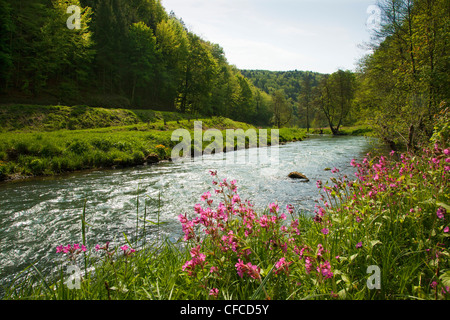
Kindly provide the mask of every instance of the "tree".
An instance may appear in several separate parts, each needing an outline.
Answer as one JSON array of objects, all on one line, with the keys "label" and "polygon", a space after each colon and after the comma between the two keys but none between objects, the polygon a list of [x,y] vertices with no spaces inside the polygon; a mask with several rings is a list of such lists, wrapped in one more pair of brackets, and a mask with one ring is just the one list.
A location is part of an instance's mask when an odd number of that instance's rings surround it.
[{"label": "tree", "polygon": [[332,133],[335,135],[339,135],[339,130],[344,121],[350,113],[355,91],[355,75],[350,71],[339,70],[323,80],[315,93],[316,97],[316,103],[320,109],[321,109],[327,120]]},{"label": "tree", "polygon": [[363,94],[358,93],[359,100],[369,119],[377,130],[378,136],[394,149],[404,148],[413,152],[419,143],[427,141],[433,132],[433,116],[442,109],[441,102],[448,100],[450,91],[448,70],[449,52],[448,31],[450,19],[448,0],[385,0],[380,2],[383,15],[383,26],[374,35],[374,52],[361,62],[361,78],[360,87]]},{"label": "tree", "polygon": [[312,106],[312,81],[311,77],[308,73],[303,79],[301,83],[301,85],[302,89],[300,94],[298,100],[299,109],[303,110],[306,118],[306,125],[307,131],[309,134],[310,128],[310,118]]},{"label": "tree", "polygon": [[158,74],[159,53],[156,47],[156,38],[153,34],[153,31],[143,22],[131,24],[129,36],[130,40],[130,48],[129,46],[130,53],[129,57],[131,65],[130,72],[133,80],[132,83],[131,102],[135,103],[135,97],[136,87],[146,88],[146,91],[156,91],[154,84]]},{"label": "tree", "polygon": [[272,95],[272,105],[273,117],[272,121],[274,125],[278,128],[280,128],[289,123],[292,118],[293,112],[292,108],[290,108],[288,104],[283,90],[276,90]]},{"label": "tree", "polygon": [[189,51],[189,41],[185,30],[181,21],[174,16],[162,21],[157,25],[155,34],[156,36],[158,50],[161,52],[161,62],[164,71],[159,80],[159,87],[161,91],[161,100],[163,104],[169,108],[169,110],[175,110],[175,102],[178,95],[178,89],[182,87],[185,74],[185,67],[187,63],[187,58]]},{"label": "tree", "polygon": [[10,79],[12,75],[11,72],[13,68],[13,59],[11,49],[11,45],[10,36],[13,31],[14,26],[11,14],[12,9],[8,1],[4,0],[0,0],[0,23],[2,32],[0,34],[0,70],[3,70],[0,74],[0,90],[7,90]]},{"label": "tree", "polygon": [[179,94],[178,105],[179,110],[183,113],[188,112],[192,114],[208,114],[211,110],[210,99],[213,86],[214,77],[217,72],[217,64],[211,53],[207,43],[202,40],[199,36],[189,32],[188,34],[189,44],[189,52],[184,71],[184,80]]}]

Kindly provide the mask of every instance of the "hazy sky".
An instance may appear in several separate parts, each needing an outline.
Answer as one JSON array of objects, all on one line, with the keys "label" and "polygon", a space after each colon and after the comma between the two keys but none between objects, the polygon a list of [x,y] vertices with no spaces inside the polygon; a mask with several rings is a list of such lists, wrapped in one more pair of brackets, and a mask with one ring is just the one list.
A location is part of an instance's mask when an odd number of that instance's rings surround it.
[{"label": "hazy sky", "polygon": [[353,70],[356,62],[365,52],[357,46],[369,40],[370,34],[366,24],[372,14],[367,10],[377,0],[162,0],[162,4],[168,12],[174,11],[177,17],[182,18],[189,29],[204,39],[218,44],[223,47],[229,63],[235,65],[240,69],[260,69],[276,71],[300,70],[331,73],[340,68]]}]

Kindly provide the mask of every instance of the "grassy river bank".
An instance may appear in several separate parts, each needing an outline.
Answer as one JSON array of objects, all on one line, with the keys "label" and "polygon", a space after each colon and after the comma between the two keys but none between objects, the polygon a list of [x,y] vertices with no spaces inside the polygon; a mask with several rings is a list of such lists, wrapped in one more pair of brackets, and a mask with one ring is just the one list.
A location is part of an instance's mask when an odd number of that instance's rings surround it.
[{"label": "grassy river bank", "polygon": [[[202,130],[215,129],[221,130],[224,139],[223,143],[224,149],[228,147],[225,133],[227,129],[242,130],[239,134],[253,128],[258,135],[258,128],[251,125],[220,117],[206,118],[192,118],[187,115],[175,113],[143,110],[107,109],[79,106],[11,106],[0,106],[0,181],[21,179],[29,177],[48,176],[83,170],[133,166],[157,162],[170,159],[172,149],[178,142],[172,141],[171,137],[174,130],[185,129],[193,135],[195,121],[202,121]],[[281,128],[279,134],[279,142],[302,141],[306,136],[306,130],[294,128]],[[211,143],[204,141],[202,147],[202,152]],[[237,148],[237,139],[231,149]],[[270,128],[268,134],[268,144],[270,144]],[[250,144],[247,138],[246,147]],[[192,151],[195,147],[192,142]]]}]

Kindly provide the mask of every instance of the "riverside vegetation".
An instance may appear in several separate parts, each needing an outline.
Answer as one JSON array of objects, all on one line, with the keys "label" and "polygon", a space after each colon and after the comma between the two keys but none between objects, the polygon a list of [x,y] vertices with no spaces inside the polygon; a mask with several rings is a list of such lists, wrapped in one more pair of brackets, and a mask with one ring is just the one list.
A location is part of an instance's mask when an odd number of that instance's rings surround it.
[{"label": "riverside vegetation", "polygon": [[[251,202],[240,198],[237,180],[224,179],[211,170],[212,182],[211,189],[202,194],[195,208],[187,208],[179,218],[184,237],[175,243],[163,239],[154,243],[145,243],[149,224],[160,226],[157,221],[150,221],[136,213],[136,239],[124,238],[124,245],[112,248],[108,243],[89,246],[85,231],[89,224],[89,217],[82,215],[79,244],[55,244],[55,251],[62,256],[56,276],[45,276],[32,266],[20,274],[5,292],[4,299],[156,299],[168,300],[255,299],[288,300],[299,299],[450,299],[449,227],[450,194],[448,183],[450,160],[448,117],[446,112],[436,123],[435,132],[428,145],[419,152],[398,154],[394,151],[385,156],[367,156],[361,163],[354,160],[350,164],[356,169],[355,177],[343,176],[337,168],[332,169],[334,176],[328,181],[316,181],[321,197],[316,206],[315,216],[308,216],[289,205],[283,209],[273,202],[264,212],[256,212]],[[80,270],[79,289],[71,290],[68,286],[66,268],[75,264]],[[379,286],[372,287],[368,285],[371,280],[370,267],[379,267]]]},{"label": "riverside vegetation", "polygon": [[[171,140],[172,132],[177,129],[186,129],[193,133],[195,120],[202,121],[203,129],[215,128],[221,130],[225,138],[225,129],[240,129],[244,131],[257,128],[251,125],[221,117],[200,119],[172,112],[158,112],[150,110],[133,110],[92,108],[84,106],[14,106],[0,106],[0,117],[2,132],[0,132],[0,180],[8,180],[23,177],[52,175],[82,170],[140,165],[170,159],[171,150],[178,142]],[[283,128],[279,131],[281,143],[305,139],[306,130],[293,128]],[[211,143],[203,142],[203,149]],[[270,143],[270,128],[267,141]],[[224,137],[224,147],[228,146]]]}]

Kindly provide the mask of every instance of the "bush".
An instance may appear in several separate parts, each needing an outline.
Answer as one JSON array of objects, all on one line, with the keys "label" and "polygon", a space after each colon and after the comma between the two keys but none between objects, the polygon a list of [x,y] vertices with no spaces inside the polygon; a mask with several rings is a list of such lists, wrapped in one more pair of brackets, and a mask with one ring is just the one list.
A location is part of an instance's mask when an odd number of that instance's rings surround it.
[{"label": "bush", "polygon": [[132,156],[133,162],[135,165],[139,165],[144,163],[145,161],[145,156],[143,152],[141,151],[134,151]]},{"label": "bush", "polygon": [[90,142],[93,147],[100,150],[104,152],[108,152],[113,146],[113,144],[110,140],[104,139],[99,139],[98,138],[91,140],[91,142]]},{"label": "bush", "polygon": [[68,142],[67,150],[76,154],[82,154],[91,150],[92,149],[90,144],[87,142],[83,140],[75,139],[75,140],[69,143]]},{"label": "bush", "polygon": [[34,159],[30,161],[29,167],[33,175],[42,175],[44,172],[46,168],[44,161],[45,160],[39,159]]}]

